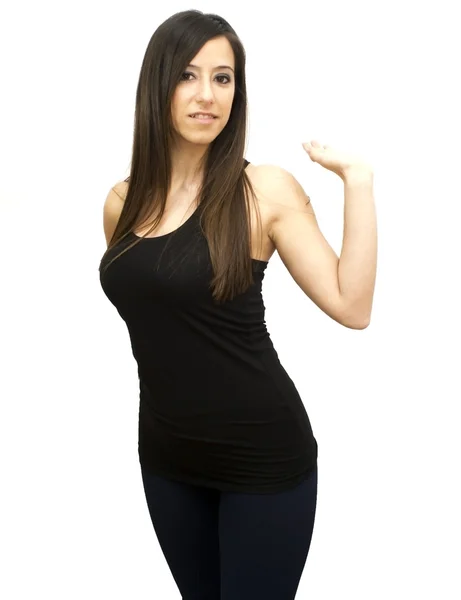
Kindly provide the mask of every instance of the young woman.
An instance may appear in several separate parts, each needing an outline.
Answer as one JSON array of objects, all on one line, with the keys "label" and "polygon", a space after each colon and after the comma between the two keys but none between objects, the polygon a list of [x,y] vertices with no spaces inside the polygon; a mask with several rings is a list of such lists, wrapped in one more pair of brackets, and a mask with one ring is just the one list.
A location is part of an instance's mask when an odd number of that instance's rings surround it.
[{"label": "young woman", "polygon": [[139,377],[139,457],[149,513],[162,550],[184,600],[289,600],[295,597],[313,534],[317,494],[317,445],[306,410],[296,388],[280,362],[265,325],[262,286],[265,270],[275,249],[304,293],[334,320],[347,327],[361,330],[369,325],[376,268],[376,239],[371,167],[316,142],[303,145],[312,160],[342,177],[345,187],[345,238],[340,260],[321,234],[308,196],[290,172],[273,165],[254,166],[244,159],[247,117],[244,47],[232,27],[221,17],[191,10],[172,15],[152,35],[143,61],[137,91],[133,150],[130,177],[111,188],[104,205],[104,230],[108,246],[100,265],[101,286],[127,325]]}]

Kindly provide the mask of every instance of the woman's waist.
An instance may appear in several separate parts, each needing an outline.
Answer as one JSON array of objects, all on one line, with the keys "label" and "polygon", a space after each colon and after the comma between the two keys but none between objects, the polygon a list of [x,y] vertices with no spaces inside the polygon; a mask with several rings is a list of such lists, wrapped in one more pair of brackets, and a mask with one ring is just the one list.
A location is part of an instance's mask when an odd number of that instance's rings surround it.
[{"label": "woman's waist", "polygon": [[279,396],[273,393],[256,399],[252,402],[248,397],[236,396],[231,398],[219,393],[199,397],[186,394],[179,398],[170,394],[166,396],[148,389],[143,383],[140,398],[140,419],[143,426],[154,433],[160,431],[169,438],[194,443],[214,443],[218,445],[237,444],[247,441],[252,444],[255,440],[266,440],[269,445],[277,440],[284,441],[293,436],[301,438],[310,433],[310,427],[306,416],[300,418],[296,402],[287,398],[282,403]]}]

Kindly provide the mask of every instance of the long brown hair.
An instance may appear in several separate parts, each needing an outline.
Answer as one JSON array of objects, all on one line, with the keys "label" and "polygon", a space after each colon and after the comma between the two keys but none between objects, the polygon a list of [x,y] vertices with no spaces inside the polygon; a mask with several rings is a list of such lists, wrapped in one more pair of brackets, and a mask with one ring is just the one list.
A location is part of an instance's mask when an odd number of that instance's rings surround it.
[{"label": "long brown hair", "polygon": [[[208,243],[214,276],[210,284],[215,301],[223,302],[246,290],[253,282],[251,251],[251,216],[249,200],[251,194],[261,228],[259,208],[253,187],[244,169],[247,117],[247,96],[245,74],[245,51],[242,43],[234,30],[226,20],[216,14],[205,14],[197,10],[187,10],[173,15],[161,24],[150,39],[142,64],[137,88],[131,165],[127,191],[120,217],[105,254],[116,244],[155,214],[152,230],[158,225],[163,215],[171,182],[171,169],[170,150],[173,130],[171,112],[171,98],[187,66],[205,43],[218,36],[225,36],[233,49],[235,60],[235,92],[231,113],[227,125],[211,144],[203,158],[204,178],[197,196],[200,207],[200,224]],[[142,240],[141,237],[125,248],[107,264],[105,269],[117,258]]]}]

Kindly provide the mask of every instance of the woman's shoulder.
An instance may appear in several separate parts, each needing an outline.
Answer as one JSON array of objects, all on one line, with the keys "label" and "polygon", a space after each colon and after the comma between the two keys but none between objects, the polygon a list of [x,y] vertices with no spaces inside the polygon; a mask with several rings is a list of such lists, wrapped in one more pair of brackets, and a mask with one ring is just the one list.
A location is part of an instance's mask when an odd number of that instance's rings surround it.
[{"label": "woman's shoulder", "polygon": [[113,235],[122,211],[127,192],[128,182],[122,181],[115,184],[109,191],[104,202],[103,209],[103,225],[107,244],[108,246]]},{"label": "woman's shoulder", "polygon": [[279,184],[288,178],[290,174],[284,168],[274,164],[260,164],[258,165],[251,163],[246,170],[249,179],[255,192],[257,199],[259,208],[269,221],[273,215],[277,196],[276,190],[279,189]]},{"label": "woman's shoulder", "polygon": [[129,184],[126,180],[124,180],[116,183],[111,189],[123,202],[126,198],[127,192]]}]

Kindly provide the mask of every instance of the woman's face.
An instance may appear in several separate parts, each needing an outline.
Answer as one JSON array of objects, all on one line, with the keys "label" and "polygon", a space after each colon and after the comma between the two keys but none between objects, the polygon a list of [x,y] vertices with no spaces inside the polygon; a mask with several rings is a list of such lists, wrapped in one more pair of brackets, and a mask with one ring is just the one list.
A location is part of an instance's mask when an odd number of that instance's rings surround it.
[{"label": "woman's face", "polygon": [[[204,45],[185,70],[181,80],[174,93],[172,101],[172,120],[174,129],[179,136],[189,142],[197,144],[209,144],[217,137],[227,124],[230,116],[235,90],[235,62],[232,48],[226,37],[220,37],[209,41]],[[198,111],[209,112],[217,117],[210,122],[189,116]]]}]

